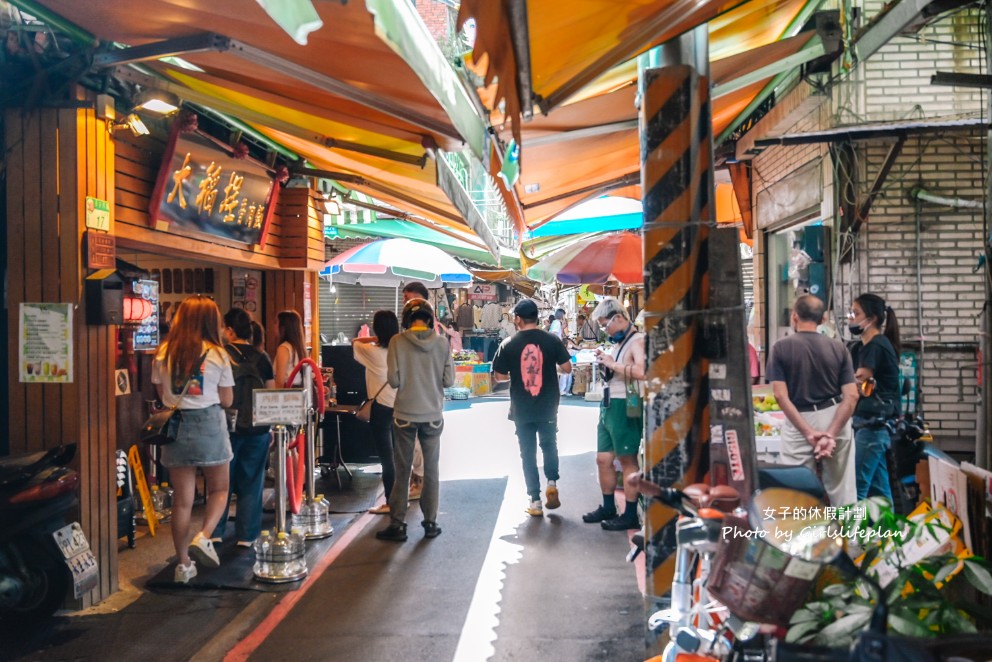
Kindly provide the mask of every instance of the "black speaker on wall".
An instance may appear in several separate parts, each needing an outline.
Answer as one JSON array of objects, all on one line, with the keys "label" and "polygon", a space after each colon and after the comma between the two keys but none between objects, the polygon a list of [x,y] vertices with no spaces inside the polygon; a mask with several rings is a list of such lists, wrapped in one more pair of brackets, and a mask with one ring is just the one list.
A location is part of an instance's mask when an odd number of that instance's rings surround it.
[{"label": "black speaker on wall", "polygon": [[[338,404],[359,405],[366,399],[365,368],[354,359],[352,347],[348,345],[323,345],[321,354],[322,366],[334,368],[334,378]],[[361,422],[351,415],[340,415],[341,444],[342,454],[346,462],[378,462],[370,426],[366,423]],[[329,413],[325,415],[323,427],[326,449],[336,440],[338,419],[337,415]]]}]

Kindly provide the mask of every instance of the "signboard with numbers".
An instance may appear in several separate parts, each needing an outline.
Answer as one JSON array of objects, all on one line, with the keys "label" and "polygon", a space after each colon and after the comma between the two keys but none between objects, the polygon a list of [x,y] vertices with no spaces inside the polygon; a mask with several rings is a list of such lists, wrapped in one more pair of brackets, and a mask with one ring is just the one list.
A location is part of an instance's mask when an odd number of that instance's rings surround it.
[{"label": "signboard with numbers", "polygon": [[150,223],[157,229],[190,235],[206,234],[246,244],[264,246],[271,217],[274,212],[279,188],[267,170],[256,161],[235,158],[232,152],[224,151],[211,139],[200,133],[179,131],[180,122],[175,120],[150,203]]}]

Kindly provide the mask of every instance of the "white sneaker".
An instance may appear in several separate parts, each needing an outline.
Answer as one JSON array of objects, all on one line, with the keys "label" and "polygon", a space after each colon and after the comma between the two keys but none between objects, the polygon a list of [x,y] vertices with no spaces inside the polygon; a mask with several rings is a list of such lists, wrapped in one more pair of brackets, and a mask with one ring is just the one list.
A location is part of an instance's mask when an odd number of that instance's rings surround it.
[{"label": "white sneaker", "polygon": [[536,517],[542,517],[543,513],[542,504],[540,500],[531,501],[528,507],[525,512],[530,515]]},{"label": "white sneaker", "polygon": [[195,562],[191,560],[188,566],[185,566],[181,564],[177,564],[174,576],[174,580],[176,583],[187,584],[192,578],[196,577],[197,573]]},{"label": "white sneaker", "polygon": [[206,567],[214,568],[219,567],[220,563],[219,558],[215,550],[212,542],[199,531],[190,544],[188,550],[191,557],[202,564]]}]

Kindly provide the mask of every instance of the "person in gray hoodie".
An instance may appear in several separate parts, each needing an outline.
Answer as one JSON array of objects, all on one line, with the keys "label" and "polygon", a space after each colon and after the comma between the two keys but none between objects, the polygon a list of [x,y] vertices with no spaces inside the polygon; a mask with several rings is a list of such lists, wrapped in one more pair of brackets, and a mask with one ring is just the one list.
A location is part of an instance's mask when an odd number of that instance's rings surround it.
[{"label": "person in gray hoodie", "polygon": [[390,385],[397,389],[393,413],[395,483],[389,499],[391,521],[388,527],[375,533],[378,539],[402,542],[407,539],[406,515],[409,503],[409,484],[415,441],[419,437],[424,457],[424,484],[420,502],[426,538],[435,538],[442,532],[436,521],[439,502],[439,462],[440,438],[443,427],[444,388],[454,384],[454,368],[447,341],[433,331],[434,315],[431,305],[423,299],[412,299],[404,305],[401,320],[405,331],[392,339],[387,354],[387,378]]}]

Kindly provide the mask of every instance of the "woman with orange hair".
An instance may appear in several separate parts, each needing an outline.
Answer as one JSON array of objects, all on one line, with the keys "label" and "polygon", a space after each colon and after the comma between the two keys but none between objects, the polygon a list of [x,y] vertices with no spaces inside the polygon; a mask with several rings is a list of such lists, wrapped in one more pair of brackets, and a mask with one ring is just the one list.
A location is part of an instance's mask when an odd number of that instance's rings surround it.
[{"label": "woman with orange hair", "polygon": [[[185,300],[179,305],[166,340],[160,348],[153,365],[152,381],[164,406],[177,408],[181,413],[173,418],[171,432],[177,441],[162,447],[161,462],[168,470],[174,486],[172,521],[172,537],[178,560],[175,575],[175,582],[186,583],[197,574],[195,560],[205,567],[218,567],[219,560],[209,536],[225,513],[229,479],[229,464],[233,456],[224,409],[232,405],[234,380],[230,360],[221,342],[222,317],[217,305],[208,297],[197,295]],[[208,495],[201,529],[191,539],[190,528],[195,490],[195,476],[198,468],[203,471]]]}]

